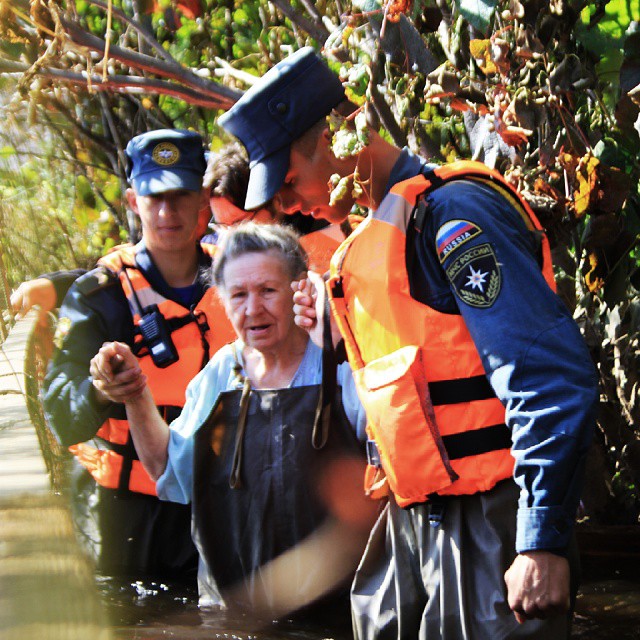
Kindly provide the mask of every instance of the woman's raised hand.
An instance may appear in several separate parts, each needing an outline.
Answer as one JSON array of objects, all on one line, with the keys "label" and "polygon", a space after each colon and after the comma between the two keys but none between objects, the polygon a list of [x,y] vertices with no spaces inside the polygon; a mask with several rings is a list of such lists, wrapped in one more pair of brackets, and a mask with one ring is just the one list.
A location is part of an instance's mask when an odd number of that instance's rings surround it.
[{"label": "woman's raised hand", "polygon": [[138,361],[127,344],[120,342],[106,342],[90,362],[90,372],[97,399],[103,406],[110,402],[121,403],[130,402],[140,397],[146,387],[147,378],[142,372]]}]

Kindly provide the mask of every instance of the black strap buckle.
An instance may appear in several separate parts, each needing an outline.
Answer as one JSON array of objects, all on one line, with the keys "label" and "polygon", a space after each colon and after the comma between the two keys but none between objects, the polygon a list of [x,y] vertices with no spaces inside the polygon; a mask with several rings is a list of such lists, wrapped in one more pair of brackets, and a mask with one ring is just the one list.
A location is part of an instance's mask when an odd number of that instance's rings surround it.
[{"label": "black strap buckle", "polygon": [[429,512],[428,519],[430,527],[437,528],[441,524],[444,518],[446,510],[446,501],[444,497],[434,494],[429,497]]},{"label": "black strap buckle", "polygon": [[381,460],[378,448],[374,440],[367,440],[366,445],[366,449],[367,461],[369,465],[378,468],[382,468]]},{"label": "black strap buckle", "polygon": [[203,334],[209,331],[210,327],[208,323],[207,318],[204,312],[200,310],[191,309],[190,312],[198,327],[202,335]]},{"label": "black strap buckle", "polygon": [[340,299],[344,298],[343,280],[341,276],[330,284],[332,289],[331,294],[333,298],[340,298]]}]

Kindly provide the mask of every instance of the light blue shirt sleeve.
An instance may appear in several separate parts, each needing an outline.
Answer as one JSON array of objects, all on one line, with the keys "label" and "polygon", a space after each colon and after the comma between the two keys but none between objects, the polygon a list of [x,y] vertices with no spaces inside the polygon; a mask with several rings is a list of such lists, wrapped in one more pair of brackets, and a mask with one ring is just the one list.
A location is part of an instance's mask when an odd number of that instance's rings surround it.
[{"label": "light blue shirt sleeve", "polygon": [[364,409],[357,394],[356,387],[351,368],[347,361],[337,366],[337,381],[342,390],[342,402],[348,420],[353,427],[360,442],[366,443],[367,437],[365,429],[367,421]]},{"label": "light blue shirt sleeve", "polygon": [[235,379],[233,369],[235,362],[233,354],[233,345],[227,345],[218,351],[205,367],[191,382],[187,388],[185,405],[179,417],[171,422],[167,465],[164,472],[157,482],[157,491],[159,499],[187,504],[191,501],[192,491],[193,450],[194,434],[208,417],[221,391],[237,388],[241,385]]}]

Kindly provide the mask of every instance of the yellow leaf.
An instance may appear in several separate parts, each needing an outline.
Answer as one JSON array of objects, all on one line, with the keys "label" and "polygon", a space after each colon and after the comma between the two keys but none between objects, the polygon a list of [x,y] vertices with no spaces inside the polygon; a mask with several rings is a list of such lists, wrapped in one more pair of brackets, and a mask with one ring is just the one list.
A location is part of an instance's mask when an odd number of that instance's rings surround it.
[{"label": "yellow leaf", "polygon": [[590,270],[585,275],[585,281],[590,292],[597,293],[604,285],[604,280],[595,273],[598,267],[598,256],[593,252],[588,255]]},{"label": "yellow leaf", "polygon": [[471,39],[469,46],[471,55],[475,58],[484,58],[489,50],[492,42],[488,39]]},{"label": "yellow leaf", "polygon": [[497,68],[491,57],[491,42],[489,39],[483,40],[476,39],[470,41],[470,51],[472,56],[480,68],[487,76],[497,72]]},{"label": "yellow leaf", "polygon": [[578,184],[578,188],[574,193],[574,207],[576,216],[579,218],[583,217],[587,211],[591,202],[592,194],[598,183],[597,168],[599,160],[593,156],[587,155],[581,159],[576,175],[576,179]]}]

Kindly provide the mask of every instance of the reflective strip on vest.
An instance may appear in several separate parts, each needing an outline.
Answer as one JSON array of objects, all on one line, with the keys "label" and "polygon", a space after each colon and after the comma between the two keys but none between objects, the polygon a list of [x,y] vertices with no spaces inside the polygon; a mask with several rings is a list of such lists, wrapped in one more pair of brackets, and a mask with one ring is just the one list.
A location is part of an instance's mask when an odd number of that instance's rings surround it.
[{"label": "reflective strip on vest", "polygon": [[[406,232],[420,197],[431,185],[423,175],[395,185],[376,212],[359,225],[333,256],[328,290],[333,313],[345,341],[345,348],[354,373],[358,393],[367,413],[369,438],[375,441],[386,480],[401,507],[425,501],[430,494],[470,494],[489,489],[499,481],[512,475],[513,461],[509,447],[510,435],[505,424],[505,410],[488,383],[480,357],[461,316],[441,313],[413,299],[406,270]],[[464,162],[437,169],[436,176],[445,179],[464,178],[470,170],[504,186],[498,174],[477,163]],[[365,479],[367,492],[379,496],[383,485],[380,469],[369,468]],[[548,244],[543,244],[543,272],[550,287],[555,287]],[[534,216],[527,227],[540,228]],[[527,207],[520,205],[519,212],[528,216]]]}]

